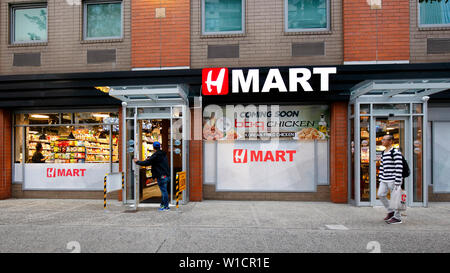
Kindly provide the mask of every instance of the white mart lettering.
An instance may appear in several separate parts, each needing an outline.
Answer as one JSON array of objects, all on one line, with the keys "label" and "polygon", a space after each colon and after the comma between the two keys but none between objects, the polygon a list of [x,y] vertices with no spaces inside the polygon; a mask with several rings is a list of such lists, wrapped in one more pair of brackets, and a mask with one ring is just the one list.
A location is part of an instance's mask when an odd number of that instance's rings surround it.
[{"label": "white mart lettering", "polygon": [[[303,90],[307,92],[314,91],[309,82],[313,73],[320,75],[320,91],[329,91],[329,78],[330,74],[336,74],[337,72],[336,67],[319,67],[314,69],[313,67],[312,74],[309,68],[289,68],[289,92],[297,92],[299,84]],[[236,69],[232,71],[232,93],[239,93],[239,89],[244,93],[249,93],[251,86],[253,94],[260,92],[260,88],[259,69],[249,69],[246,77],[243,71],[244,70]],[[274,68],[269,70],[263,86],[261,90],[262,94],[268,92],[272,89],[276,89],[280,92],[288,92],[288,90],[279,70],[279,69]]]}]

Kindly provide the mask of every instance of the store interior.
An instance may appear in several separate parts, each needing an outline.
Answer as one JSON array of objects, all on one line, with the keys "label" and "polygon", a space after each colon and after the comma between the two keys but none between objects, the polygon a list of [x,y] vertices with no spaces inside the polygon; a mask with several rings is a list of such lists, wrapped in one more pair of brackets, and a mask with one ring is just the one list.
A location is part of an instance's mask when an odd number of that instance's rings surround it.
[{"label": "store interior", "polygon": [[[16,125],[27,125],[23,127],[16,127],[15,142],[15,163],[23,163],[23,152],[26,156],[24,163],[119,163],[118,147],[119,129],[117,124],[118,120],[114,114],[106,113],[90,113],[63,113],[41,114],[20,114],[16,115]],[[33,160],[33,156],[37,152],[36,147],[40,144],[42,147],[43,160],[39,161]]]},{"label": "store interior", "polygon": [[[141,161],[152,155],[155,151],[152,144],[156,141],[161,142],[161,150],[166,153],[169,165],[170,166],[172,161],[174,174],[178,171],[182,171],[182,151],[181,153],[182,146],[181,141],[173,140],[173,145],[171,146],[170,143],[171,138],[170,121],[169,119],[154,119],[150,120],[139,120],[139,127],[141,138],[141,146],[139,158]],[[141,166],[140,169],[140,189],[141,203],[161,203],[161,192],[157,183],[156,178],[152,177],[151,165],[147,167]],[[175,182],[171,191],[170,181],[168,187],[169,199],[172,191],[175,191]],[[171,152],[172,146],[174,150],[173,157],[173,162],[171,159]]]},{"label": "store interior", "polygon": [[[400,149],[400,151],[404,151],[404,120],[393,120],[376,118],[376,134],[375,138],[376,144],[376,192],[378,192],[379,182],[378,175],[382,154],[386,148],[382,144],[382,139],[386,134],[393,135],[394,139],[393,146],[396,149]],[[360,169],[361,167],[360,176],[360,195],[361,201],[370,201],[370,150],[369,117],[361,117],[361,156]]]}]

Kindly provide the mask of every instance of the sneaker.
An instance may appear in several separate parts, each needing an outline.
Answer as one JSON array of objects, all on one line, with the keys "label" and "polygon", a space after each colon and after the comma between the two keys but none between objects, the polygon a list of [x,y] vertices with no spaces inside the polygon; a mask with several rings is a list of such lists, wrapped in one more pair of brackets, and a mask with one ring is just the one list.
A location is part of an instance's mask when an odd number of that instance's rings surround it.
[{"label": "sneaker", "polygon": [[394,217],[393,217],[388,221],[386,222],[389,224],[401,224],[402,222],[403,221]]},{"label": "sneaker", "polygon": [[169,207],[165,207],[164,210],[169,211],[171,209]]},{"label": "sneaker", "polygon": [[161,211],[165,211],[165,208],[163,207],[161,207],[157,210]]},{"label": "sneaker", "polygon": [[386,217],[385,216],[384,221],[388,221],[394,216],[394,212],[389,212],[391,213],[388,213]]}]

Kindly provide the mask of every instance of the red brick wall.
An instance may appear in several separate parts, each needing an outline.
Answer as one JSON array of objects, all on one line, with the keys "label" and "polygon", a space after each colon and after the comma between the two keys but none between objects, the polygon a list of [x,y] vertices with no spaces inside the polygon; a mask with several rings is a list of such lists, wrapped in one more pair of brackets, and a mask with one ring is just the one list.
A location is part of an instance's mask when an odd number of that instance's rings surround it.
[{"label": "red brick wall", "polygon": [[344,41],[344,61],[379,61],[406,60],[410,60],[410,17],[409,0],[383,0],[380,9],[372,9],[368,3],[371,0],[347,0],[343,2],[343,19]]},{"label": "red brick wall", "polygon": [[[132,68],[186,66],[190,66],[190,1],[186,0],[169,1],[151,0],[133,0],[131,9],[132,15],[131,29],[132,33]],[[156,8],[165,8],[165,18],[156,18]]]},{"label": "red brick wall", "polygon": [[347,102],[334,102],[331,107],[331,125],[330,148],[330,177],[331,201],[337,203],[348,203],[348,172],[347,145]]},{"label": "red brick wall", "polygon": [[201,136],[202,136],[202,123],[201,108],[196,109],[191,109],[191,139],[189,142],[189,198],[190,201],[203,201],[203,147]]},{"label": "red brick wall", "polygon": [[12,166],[11,155],[12,157],[11,144],[11,115],[9,111],[0,108],[0,200],[3,199],[11,198],[12,171],[11,164]]}]

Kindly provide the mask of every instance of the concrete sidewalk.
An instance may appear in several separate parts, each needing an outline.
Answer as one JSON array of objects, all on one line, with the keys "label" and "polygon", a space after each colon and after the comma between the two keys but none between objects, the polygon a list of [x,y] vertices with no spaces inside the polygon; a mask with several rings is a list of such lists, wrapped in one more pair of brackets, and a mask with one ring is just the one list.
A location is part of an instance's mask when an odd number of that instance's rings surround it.
[{"label": "concrete sidewalk", "polygon": [[103,211],[103,200],[64,200],[10,199],[0,201],[0,252],[70,252],[74,249],[83,252],[142,252],[149,253],[198,252],[257,253],[276,252],[368,252],[372,251],[389,252],[450,252],[450,203],[431,203],[428,208],[410,208],[405,212],[404,223],[397,225],[387,225],[383,220],[386,214],[383,207],[354,207],[350,205],[317,202],[215,201],[192,202],[176,210],[161,212],[154,208],[142,208],[136,213],[125,212],[127,208],[117,201],[108,201],[108,211]]}]

